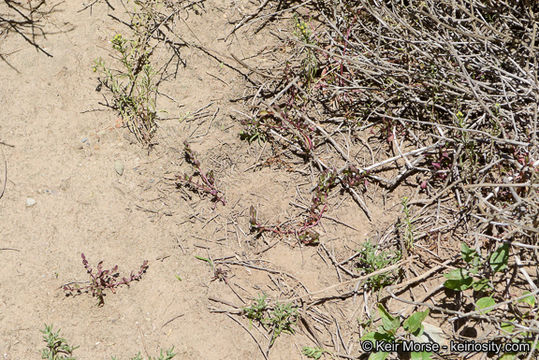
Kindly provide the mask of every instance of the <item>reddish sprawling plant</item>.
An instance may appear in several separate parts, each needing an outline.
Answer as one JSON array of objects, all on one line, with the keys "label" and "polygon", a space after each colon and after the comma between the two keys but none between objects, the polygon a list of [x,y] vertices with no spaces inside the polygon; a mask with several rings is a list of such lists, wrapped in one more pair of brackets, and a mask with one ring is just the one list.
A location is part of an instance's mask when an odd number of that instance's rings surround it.
[{"label": "reddish sprawling plant", "polygon": [[98,306],[104,306],[104,290],[110,290],[113,294],[117,288],[122,285],[128,285],[133,281],[138,281],[146,271],[149,265],[147,260],[144,261],[137,273],[131,272],[129,277],[122,277],[120,280],[120,275],[118,271],[118,265],[116,265],[111,269],[103,269],[103,260],[98,263],[96,273],[89,265],[84,253],[81,253],[81,256],[83,265],[90,277],[90,284],[80,287],[77,282],[64,285],[63,288],[67,296],[74,296],[83,293],[91,293],[93,297],[98,297]]},{"label": "reddish sprawling plant", "polygon": [[[202,171],[200,162],[197,158],[197,154],[193,151],[186,140],[184,144],[185,160],[195,168],[195,173],[191,175],[184,174],[183,178],[178,176],[179,181],[178,186],[185,185],[189,187],[193,191],[200,193],[211,194],[213,203],[220,202],[226,206],[226,202],[222,193],[216,186],[215,182],[215,178],[212,170],[206,173]],[[194,177],[198,175],[202,181],[195,181]]]},{"label": "reddish sprawling plant", "polygon": [[362,172],[354,166],[350,165],[340,171],[334,170],[326,170],[319,175],[318,185],[314,188],[311,200],[311,205],[308,209],[307,218],[300,225],[283,227],[278,225],[270,226],[261,225],[257,219],[257,214],[255,208],[251,205],[250,212],[250,231],[258,235],[264,232],[270,232],[279,235],[296,235],[301,243],[308,245],[316,245],[319,241],[319,234],[311,229],[319,224],[328,207],[327,201],[330,190],[341,184],[343,191],[348,191],[361,185],[366,185],[365,172]]}]

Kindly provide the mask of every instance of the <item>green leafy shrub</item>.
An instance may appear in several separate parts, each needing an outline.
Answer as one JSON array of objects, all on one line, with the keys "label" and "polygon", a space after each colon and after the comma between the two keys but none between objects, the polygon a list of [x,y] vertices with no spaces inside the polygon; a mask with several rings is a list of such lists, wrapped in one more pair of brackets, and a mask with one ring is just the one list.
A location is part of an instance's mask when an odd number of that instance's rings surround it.
[{"label": "green leafy shrub", "polygon": [[[364,271],[366,275],[396,263],[401,259],[401,254],[397,251],[391,254],[391,252],[380,250],[378,246],[373,245],[369,240],[363,244],[363,248],[359,252],[357,267]],[[393,281],[394,275],[390,272],[388,272],[370,277],[367,282],[370,287],[376,290],[388,285]]]},{"label": "green leafy shrub", "polygon": [[256,299],[254,304],[243,309],[243,314],[251,320],[255,320],[257,321],[272,332],[271,345],[279,337],[281,333],[285,332],[291,334],[295,333],[293,327],[296,323],[298,316],[297,308],[289,303],[281,303],[277,302],[273,308],[270,308],[266,301],[267,297],[265,294]]},{"label": "green leafy shrub", "polygon": [[[379,304],[378,306],[378,310],[382,324],[378,329],[378,330],[367,333],[360,339],[363,341],[369,341],[373,342],[382,341],[389,343],[393,343],[404,337],[410,337],[411,335],[418,337],[422,335],[424,330],[423,322],[429,314],[429,310],[414,313],[403,322],[398,317],[394,317],[387,311],[383,305]],[[410,355],[412,360],[427,360],[431,359],[431,353],[423,352],[412,352]],[[369,355],[369,360],[384,360],[389,356],[389,352],[374,352]]]},{"label": "green leafy shrub", "polygon": [[120,70],[114,70],[105,64],[104,60],[100,58],[96,60],[93,70],[99,73],[101,83],[112,92],[113,101],[112,107],[119,112],[124,122],[135,135],[139,141],[148,144],[157,127],[156,122],[157,115],[156,106],[157,89],[155,77],[156,73],[149,60],[152,52],[145,38],[129,39],[118,33],[111,41],[113,49],[118,56],[121,66]]},{"label": "green leafy shrub", "polygon": [[73,360],[77,359],[73,356],[73,351],[79,347],[77,346],[73,347],[68,344],[66,340],[60,336],[60,330],[53,331],[53,325],[45,325],[45,329],[41,331],[43,334],[43,340],[46,344],[46,347],[42,351],[41,359],[50,360]]}]

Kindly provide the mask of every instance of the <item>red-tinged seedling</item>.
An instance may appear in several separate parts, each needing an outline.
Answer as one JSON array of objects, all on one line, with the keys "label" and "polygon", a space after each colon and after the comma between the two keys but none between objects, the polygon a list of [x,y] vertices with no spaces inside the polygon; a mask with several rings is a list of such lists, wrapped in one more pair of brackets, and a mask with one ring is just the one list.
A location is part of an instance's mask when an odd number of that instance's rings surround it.
[{"label": "red-tinged seedling", "polygon": [[315,245],[319,243],[319,234],[315,231],[311,229],[318,225],[328,207],[327,201],[330,190],[341,184],[343,191],[347,191],[360,185],[367,185],[365,176],[367,172],[362,172],[352,165],[339,172],[332,170],[325,170],[319,177],[318,183],[314,190],[306,220],[299,225],[293,225],[285,227],[277,226],[265,226],[260,224],[257,219],[257,213],[253,206],[250,207],[250,231],[258,236],[263,232],[271,232],[278,235],[296,235],[301,243],[307,245]]},{"label": "red-tinged seedling", "polygon": [[[450,174],[453,164],[453,154],[446,149],[441,149],[434,153],[430,154],[426,156],[427,165],[432,172],[430,182],[434,183],[438,181],[445,181]],[[421,185],[422,189],[426,188],[428,182]]]},{"label": "red-tinged seedling", "polygon": [[186,140],[184,143],[185,158],[188,163],[198,168],[200,167],[200,163],[196,158],[196,154],[191,148],[188,142]]},{"label": "red-tinged seedling", "polygon": [[333,173],[327,172],[320,178],[319,183],[314,192],[311,205],[308,211],[307,219],[299,225],[286,227],[276,226],[265,226],[258,223],[256,210],[252,205],[250,208],[250,231],[259,235],[263,232],[270,232],[279,235],[295,235],[302,244],[307,245],[317,245],[319,242],[319,233],[311,229],[318,225],[324,213],[327,209],[326,203],[328,192],[335,184],[336,178]]},{"label": "red-tinged seedling", "polygon": [[367,172],[362,172],[354,166],[350,165],[349,167],[342,171],[342,179],[341,183],[345,189],[354,188],[359,186],[363,184],[366,188],[368,182],[366,178]]},{"label": "red-tinged seedling", "polygon": [[[372,129],[378,129],[378,133],[376,130],[371,130],[371,134],[384,141],[388,143],[392,143],[395,138],[395,135],[399,135],[399,137],[406,136],[406,132],[404,127],[399,123],[389,118],[382,117],[378,125]],[[342,95],[338,99],[340,104],[342,104],[344,99],[341,99]]]},{"label": "red-tinged seedling", "polygon": [[211,282],[216,281],[216,280],[226,282],[224,283],[228,284],[228,275],[229,271],[221,268],[220,267],[216,267],[215,269],[214,267],[214,276],[211,280]]},{"label": "red-tinged seedling", "polygon": [[295,235],[303,245],[316,245],[319,241],[319,234],[310,228],[318,225],[327,207],[325,204],[324,207],[319,213],[310,212],[306,221],[301,224],[302,225],[282,227],[278,225],[265,226],[259,223],[256,216],[256,211],[252,205],[250,208],[250,231],[258,236],[264,232],[270,232],[281,236],[288,235]]},{"label": "red-tinged seedling", "polygon": [[144,261],[137,273],[131,272],[129,277],[120,277],[120,273],[118,271],[118,265],[116,265],[111,269],[103,269],[103,261],[100,261],[97,266],[96,273],[89,265],[84,253],[81,253],[81,256],[83,265],[90,277],[90,284],[81,287],[77,284],[67,284],[63,286],[63,290],[65,291],[67,296],[75,296],[84,293],[89,293],[98,299],[98,306],[103,306],[104,304],[105,290],[109,290],[113,293],[115,293],[117,288],[122,285],[128,285],[133,281],[138,281],[146,271],[149,265],[147,260]]},{"label": "red-tinged seedling", "polygon": [[[207,194],[212,196],[212,201],[215,203],[220,202],[226,206],[226,202],[222,193],[216,186],[215,178],[212,170],[206,173],[201,170],[201,163],[197,158],[197,154],[193,151],[187,141],[184,141],[185,160],[196,169],[193,175],[184,174],[184,177],[178,176],[179,181],[177,184],[178,187],[182,186],[186,186],[191,190],[198,193]],[[200,181],[194,180],[195,176],[199,176]]]}]

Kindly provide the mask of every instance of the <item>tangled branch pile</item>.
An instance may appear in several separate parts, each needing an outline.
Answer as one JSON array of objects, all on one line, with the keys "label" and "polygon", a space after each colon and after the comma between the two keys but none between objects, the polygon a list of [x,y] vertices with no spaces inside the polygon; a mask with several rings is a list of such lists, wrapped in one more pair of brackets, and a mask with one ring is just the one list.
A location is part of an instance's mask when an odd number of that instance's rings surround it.
[{"label": "tangled branch pile", "polygon": [[[287,42],[293,46],[289,56],[257,91],[253,103],[257,105],[252,117],[245,123],[244,138],[264,140],[285,148],[306,160],[318,175],[333,174],[334,184],[353,194],[356,201],[362,200],[356,195],[367,190],[357,176],[391,191],[398,186],[409,186],[414,194],[406,206],[411,208],[412,241],[421,245],[439,260],[448,256],[439,241],[451,238],[463,243],[462,257],[453,255],[453,264],[464,264],[467,275],[455,280],[453,290],[464,291],[481,278],[488,279],[489,288],[473,286],[474,294],[461,299],[462,310],[485,294],[495,300],[496,315],[482,318],[500,330],[503,323],[514,324],[514,332],[498,332],[495,338],[514,338],[521,336],[536,341],[539,328],[534,318],[527,315],[508,299],[521,297],[528,291],[534,296],[538,293],[539,187],[538,109],[539,103],[539,3],[533,1],[405,0],[326,1],[315,0],[290,5],[295,14],[295,33]],[[256,15],[260,21],[284,12],[281,8],[267,10],[265,1]],[[388,242],[399,245],[399,231],[395,231]],[[478,315],[462,312],[454,320]],[[429,260],[422,259],[427,269]],[[370,154],[368,161],[361,154]],[[472,258],[477,260],[470,269]]]}]

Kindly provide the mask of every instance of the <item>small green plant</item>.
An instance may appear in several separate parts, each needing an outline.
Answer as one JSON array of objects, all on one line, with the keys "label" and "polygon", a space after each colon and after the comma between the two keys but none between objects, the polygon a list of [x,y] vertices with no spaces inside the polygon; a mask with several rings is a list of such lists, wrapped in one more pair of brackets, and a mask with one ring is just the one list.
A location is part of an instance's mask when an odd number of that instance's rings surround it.
[{"label": "small green plant", "polygon": [[509,244],[506,243],[497,248],[486,260],[477,251],[470,248],[466,243],[461,242],[461,255],[466,265],[465,267],[454,269],[443,275],[447,279],[444,284],[445,287],[456,291],[463,291],[472,287],[475,291],[486,291],[493,288],[491,279],[493,275],[506,269],[509,257]]},{"label": "small green plant", "polygon": [[254,304],[249,307],[243,308],[245,316],[251,320],[255,320],[261,322],[262,322],[264,318],[264,314],[266,311],[268,306],[266,302],[267,297],[268,296],[264,294],[262,295],[261,295],[256,299]]},{"label": "small green plant", "polygon": [[79,347],[77,346],[70,346],[64,338],[60,337],[60,332],[59,328],[55,333],[53,330],[53,325],[45,325],[45,329],[40,331],[43,333],[43,340],[46,344],[46,347],[42,350],[42,354],[41,358],[49,360],[75,360],[75,357],[73,357],[73,351]]},{"label": "small green plant", "polygon": [[304,346],[302,349],[302,352],[306,357],[317,360],[321,358],[323,354],[328,351],[321,348]]},{"label": "small green plant", "polygon": [[267,136],[265,132],[261,127],[260,121],[254,118],[242,122],[244,129],[240,133],[240,139],[245,140],[251,143],[256,140],[259,144],[267,141]]},{"label": "small green plant", "polygon": [[[363,248],[359,252],[357,267],[362,269],[367,274],[374,272],[396,263],[401,259],[401,254],[398,250],[391,254],[389,252],[380,250],[378,246],[373,245],[369,240],[363,244]],[[370,287],[376,290],[384,287],[392,282],[394,276],[390,273],[384,273],[370,277],[367,282]]]},{"label": "small green plant", "polygon": [[[153,357],[143,358],[140,352],[129,360],[170,360],[174,358],[176,354],[174,352],[174,347],[171,348],[165,351],[167,352],[163,354],[163,350],[160,351],[160,355],[157,357]],[[117,358],[112,356],[112,360],[117,360]]]},{"label": "small green plant", "polygon": [[277,302],[273,308],[270,308],[266,301],[267,297],[265,294],[259,296],[251,306],[243,309],[243,314],[252,321],[253,320],[257,321],[272,332],[272,338],[270,344],[272,345],[277,338],[284,332],[292,334],[294,333],[293,327],[296,323],[298,316],[297,308],[289,303],[281,303]]},{"label": "small green plant", "polygon": [[414,239],[414,232],[413,219],[411,218],[410,211],[408,204],[408,197],[404,197],[402,201],[403,211],[404,217],[402,227],[405,244],[408,250],[413,249]]},{"label": "small green plant", "polygon": [[[382,324],[376,331],[369,332],[362,337],[361,340],[374,342],[381,341],[388,343],[397,341],[402,339],[406,339],[411,336],[418,337],[422,335],[424,330],[423,322],[429,314],[429,310],[414,313],[403,322],[397,317],[393,317],[385,308],[382,304],[378,304],[378,310]],[[412,360],[427,360],[431,359],[431,353],[423,352],[412,352],[410,356]],[[370,354],[369,360],[385,360],[389,354],[388,352],[375,352]]]},{"label": "small green plant", "polygon": [[[462,170],[466,178],[473,178],[479,164],[481,156],[477,142],[473,138],[468,131],[469,124],[465,121],[468,120],[468,115],[464,115],[460,110],[455,113],[456,123],[459,128],[463,129],[460,133],[460,138],[459,140],[464,147],[464,151],[459,158],[459,166]],[[497,132],[496,130],[497,126],[496,122],[492,121],[493,126],[491,127],[496,133],[492,136],[497,136]]]},{"label": "small green plant", "polygon": [[294,332],[293,325],[295,325],[298,316],[297,309],[290,304],[277,303],[267,319],[266,320],[266,324],[270,326],[273,330],[273,334],[271,344],[279,337],[282,332],[293,334]]},{"label": "small green plant", "polygon": [[[539,317],[537,310],[537,306],[536,297],[528,291],[524,291],[523,296],[517,301],[518,311],[511,313],[515,316],[506,322],[502,322],[500,325],[502,332],[505,336],[510,336],[513,343],[527,343],[531,346],[528,348],[532,351],[539,351],[539,343],[535,343],[535,338],[536,334],[530,331],[519,331],[515,324],[521,323],[527,320],[533,322],[537,321]],[[503,360],[512,360],[517,359],[518,353],[505,353],[498,359]]]},{"label": "small green plant", "polygon": [[303,20],[296,16],[294,21],[296,21],[294,34],[300,39],[300,41],[307,45],[304,50],[305,54],[302,64],[304,75],[306,79],[309,83],[313,81],[318,71],[318,62],[315,51],[308,45],[315,45],[314,37],[311,30],[310,25]]},{"label": "small green plant", "polygon": [[296,26],[295,24],[296,29],[294,33],[294,34],[300,38],[306,43],[310,43],[312,34],[311,30],[308,24],[302,19],[301,19],[297,16],[295,16]]},{"label": "small green plant", "polygon": [[[510,256],[510,247],[508,243],[502,244],[487,256],[483,256],[479,251],[470,248],[466,243],[461,242],[461,257],[466,265],[450,271],[443,275],[446,279],[443,286],[449,289],[460,292],[470,289],[474,290],[475,306],[475,311],[482,315],[486,315],[495,309],[499,295],[495,290],[495,275],[508,269],[508,264]],[[535,296],[528,292],[523,292],[511,307],[510,315],[505,321],[500,323],[500,328],[506,336],[510,337],[513,343],[527,342],[533,346],[535,334],[531,332],[515,331],[515,324],[537,321],[538,317]],[[500,359],[508,360],[517,358],[517,353],[504,353]],[[535,350],[539,350],[539,344],[536,344]]]},{"label": "small green plant", "polygon": [[149,144],[152,136],[156,129],[156,103],[157,91],[155,79],[155,72],[149,60],[152,51],[145,38],[140,36],[136,39],[129,39],[118,33],[111,41],[113,49],[116,53],[122,66],[120,70],[112,70],[101,58],[97,59],[93,68],[94,72],[100,72],[100,83],[111,91],[113,98],[112,107],[119,112],[124,122],[140,142]]}]

